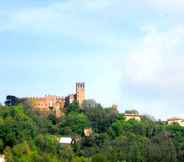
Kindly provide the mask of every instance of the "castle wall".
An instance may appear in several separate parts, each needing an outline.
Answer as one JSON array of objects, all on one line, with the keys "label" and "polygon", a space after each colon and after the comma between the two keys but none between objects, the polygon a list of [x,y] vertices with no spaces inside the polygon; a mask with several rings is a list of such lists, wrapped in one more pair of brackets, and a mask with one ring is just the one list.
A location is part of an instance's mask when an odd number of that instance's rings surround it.
[{"label": "castle wall", "polygon": [[[35,97],[31,98],[32,102],[32,104],[33,108],[34,108],[40,111],[49,111],[49,108],[54,107],[55,107],[56,103],[58,102],[61,109],[64,108],[64,102],[65,102],[64,98],[55,96],[46,96],[42,97]],[[58,107],[58,104],[57,105]]]},{"label": "castle wall", "polygon": [[42,97],[35,97],[27,98],[30,102],[31,100],[32,107],[36,110],[40,111],[41,112],[46,112],[53,111],[57,117],[61,116],[64,111],[65,104],[69,104],[75,101],[76,101],[80,104],[78,105],[82,105],[82,104],[85,99],[85,84],[83,83],[76,83],[76,94],[69,95],[66,97],[62,97],[54,96],[50,95]]}]

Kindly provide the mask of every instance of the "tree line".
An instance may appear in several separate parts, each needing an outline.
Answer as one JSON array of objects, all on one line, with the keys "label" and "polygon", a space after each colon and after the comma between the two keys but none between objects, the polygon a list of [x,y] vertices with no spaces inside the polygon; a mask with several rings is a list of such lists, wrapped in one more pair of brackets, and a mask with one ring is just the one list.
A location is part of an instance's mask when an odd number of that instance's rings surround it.
[{"label": "tree line", "polygon": [[[26,105],[19,103],[14,106],[10,105],[6,106],[0,106],[0,152],[5,155],[8,162],[184,162],[184,128],[176,124],[172,125],[168,125],[160,121],[156,121],[146,115],[141,121],[132,120],[126,121],[123,115],[113,108],[103,108],[99,103],[93,107],[83,105],[82,109],[78,104],[74,102],[66,107],[64,116],[60,119],[55,118],[54,114],[44,116],[34,111]],[[72,145],[63,145],[58,143],[58,138],[63,136],[76,137],[80,140]],[[84,134],[84,128],[92,128],[93,132],[91,136],[87,137]]]}]

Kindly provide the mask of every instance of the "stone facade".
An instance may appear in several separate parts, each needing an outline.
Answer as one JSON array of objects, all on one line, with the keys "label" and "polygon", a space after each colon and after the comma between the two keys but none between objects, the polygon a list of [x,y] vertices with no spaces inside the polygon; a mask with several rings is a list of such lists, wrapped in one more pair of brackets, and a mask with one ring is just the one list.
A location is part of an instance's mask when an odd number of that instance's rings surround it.
[{"label": "stone facade", "polygon": [[85,83],[78,83],[80,82],[76,83],[76,93],[74,94],[69,95],[65,97],[55,96],[51,95],[47,95],[43,97],[30,97],[25,99],[27,99],[32,102],[31,103],[31,104],[34,109],[40,112],[47,113],[50,111],[53,111],[58,118],[61,117],[64,111],[64,107],[69,104],[75,101],[77,101],[79,104],[81,106],[85,99]]},{"label": "stone facade", "polygon": [[42,97],[32,97],[27,99],[30,99],[33,107],[38,108],[36,109],[43,112],[45,111],[47,112],[48,111],[54,107],[57,107],[64,108],[64,104],[65,100],[63,97],[53,96],[46,96]]},{"label": "stone facade", "polygon": [[82,104],[85,99],[85,83],[76,83],[76,99],[80,106],[81,104],[82,106]]}]

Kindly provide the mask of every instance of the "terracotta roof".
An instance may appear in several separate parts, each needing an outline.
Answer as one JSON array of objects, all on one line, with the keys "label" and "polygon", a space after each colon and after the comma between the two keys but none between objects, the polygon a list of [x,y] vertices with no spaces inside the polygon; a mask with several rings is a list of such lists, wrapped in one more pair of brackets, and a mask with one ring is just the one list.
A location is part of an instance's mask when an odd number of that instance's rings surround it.
[{"label": "terracotta roof", "polygon": [[177,117],[174,117],[170,118],[166,121],[170,121],[183,120],[184,122],[184,118]]}]

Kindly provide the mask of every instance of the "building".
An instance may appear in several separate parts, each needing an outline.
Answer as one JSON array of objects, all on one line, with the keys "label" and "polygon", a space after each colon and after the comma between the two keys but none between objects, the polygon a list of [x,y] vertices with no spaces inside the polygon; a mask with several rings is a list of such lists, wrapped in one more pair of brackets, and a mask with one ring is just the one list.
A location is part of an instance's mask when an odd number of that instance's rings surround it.
[{"label": "building", "polygon": [[124,116],[126,121],[130,120],[134,120],[141,121],[142,117],[143,116],[139,115],[139,112],[135,110],[127,110],[126,112],[125,110]]},{"label": "building", "polygon": [[93,132],[92,129],[93,128],[85,128],[84,131],[84,135],[87,137],[91,136]]},{"label": "building", "polygon": [[74,137],[62,137],[58,138],[59,144],[66,145],[76,144],[80,142],[81,140],[80,136],[76,136]]},{"label": "building", "polygon": [[0,162],[5,162],[6,160],[5,161],[5,156],[4,155],[0,155]]},{"label": "building", "polygon": [[43,97],[32,97],[27,99],[31,100],[31,103],[33,107],[37,109],[37,110],[42,112],[46,112],[55,107],[58,107],[63,108],[64,106],[65,101],[64,97],[60,97],[56,96],[47,95]]},{"label": "building", "polygon": [[64,109],[65,100],[64,97],[55,96],[47,95],[43,97],[31,97],[26,99],[29,100],[31,105],[32,108],[33,106],[33,109],[43,114],[44,114],[48,115],[50,112],[54,113],[57,118],[59,118],[63,115]]},{"label": "building", "polygon": [[75,101],[76,101],[76,94],[71,94],[66,97],[65,98],[65,105],[67,105]]},{"label": "building", "polygon": [[115,113],[119,112],[118,111],[118,105],[113,104],[112,107],[112,111]]},{"label": "building", "polygon": [[66,144],[67,145],[74,144],[74,142],[72,138],[70,137],[61,137],[59,140],[59,144]]},{"label": "building", "polygon": [[78,105],[82,105],[82,104],[85,99],[85,83],[76,83],[76,101],[80,104]]},{"label": "building", "polygon": [[169,118],[167,121],[168,125],[175,124],[177,124],[183,127],[184,127],[184,119],[182,118],[176,117],[172,117],[174,118]]},{"label": "building", "polygon": [[81,106],[85,99],[85,83],[77,82],[76,85],[76,90],[75,94],[72,94],[65,97],[55,96],[51,95],[47,95],[43,97],[29,97],[25,99],[29,101],[30,101],[32,107],[36,110],[43,113],[47,113],[51,111],[55,114],[57,118],[61,117],[64,111],[64,107],[71,103],[75,101],[79,103],[80,107]]},{"label": "building", "polygon": [[141,121],[142,118],[143,117],[138,114],[124,114],[125,119],[126,121],[130,120],[134,120]]}]

